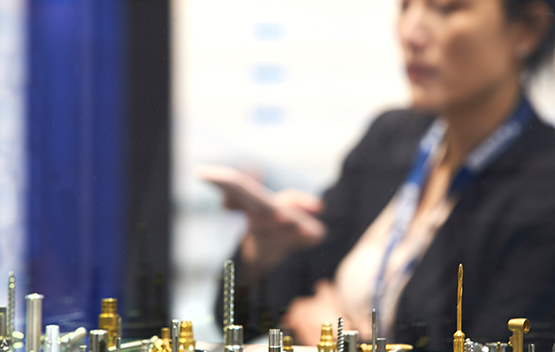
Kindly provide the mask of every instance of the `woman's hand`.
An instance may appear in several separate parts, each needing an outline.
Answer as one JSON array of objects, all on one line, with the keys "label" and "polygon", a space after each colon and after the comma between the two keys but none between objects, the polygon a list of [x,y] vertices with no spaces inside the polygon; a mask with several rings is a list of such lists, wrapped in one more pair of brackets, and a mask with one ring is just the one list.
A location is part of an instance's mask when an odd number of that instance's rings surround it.
[{"label": "woman's hand", "polygon": [[[282,318],[282,322],[286,328],[291,329],[295,337],[295,344],[316,346],[319,342],[322,323],[331,322],[335,334],[337,333],[336,328],[338,319],[342,314],[338,297],[333,284],[328,280],[319,280],[315,286],[315,295],[308,297],[298,298],[292,301],[287,312]],[[344,318],[344,326],[345,330],[349,330],[350,323]]]},{"label": "woman's hand", "polygon": [[314,216],[322,211],[324,206],[321,199],[300,191],[291,189],[273,193],[253,178],[243,173],[229,168],[211,166],[202,168],[199,173],[201,177],[220,187],[224,194],[224,205],[231,209],[244,211],[248,219],[247,231],[241,242],[241,255],[243,263],[243,279],[250,281],[256,280],[274,267],[293,251],[316,245],[323,240],[325,233],[325,226]]}]

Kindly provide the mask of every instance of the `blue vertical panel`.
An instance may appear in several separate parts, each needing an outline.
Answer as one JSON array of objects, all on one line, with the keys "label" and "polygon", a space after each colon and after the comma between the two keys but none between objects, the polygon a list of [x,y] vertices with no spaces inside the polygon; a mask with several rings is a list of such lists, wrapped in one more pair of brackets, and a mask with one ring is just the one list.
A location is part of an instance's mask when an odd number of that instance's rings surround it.
[{"label": "blue vertical panel", "polygon": [[28,101],[29,186],[28,233],[29,259],[29,290],[44,294],[44,324],[57,323],[64,331],[83,325],[89,328],[95,327],[102,297],[121,297],[122,286],[125,219],[124,210],[125,73],[124,61],[125,33],[125,3],[121,0],[34,0],[29,2],[28,43],[29,90]]}]

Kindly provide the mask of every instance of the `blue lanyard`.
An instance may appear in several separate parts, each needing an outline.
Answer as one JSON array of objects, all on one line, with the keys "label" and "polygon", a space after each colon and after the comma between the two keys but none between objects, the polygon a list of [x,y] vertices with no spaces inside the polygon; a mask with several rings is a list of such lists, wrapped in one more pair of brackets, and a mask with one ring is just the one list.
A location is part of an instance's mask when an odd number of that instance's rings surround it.
[{"label": "blue lanyard", "polygon": [[[381,303],[385,289],[383,281],[389,260],[395,247],[403,240],[416,211],[423,188],[428,178],[433,158],[445,136],[446,126],[442,120],[436,120],[424,135],[420,142],[410,170],[404,182],[400,188],[396,201],[396,216],[389,237],[389,241],[384,252],[375,282],[373,294],[373,302],[377,312],[380,313]],[[491,163],[517,140],[533,116],[532,109],[527,99],[523,97],[512,115],[485,140],[471,152],[449,186],[448,197],[455,197]],[[405,274],[411,273],[416,264],[418,258],[413,258],[405,269]],[[378,314],[378,324],[380,319]]]}]

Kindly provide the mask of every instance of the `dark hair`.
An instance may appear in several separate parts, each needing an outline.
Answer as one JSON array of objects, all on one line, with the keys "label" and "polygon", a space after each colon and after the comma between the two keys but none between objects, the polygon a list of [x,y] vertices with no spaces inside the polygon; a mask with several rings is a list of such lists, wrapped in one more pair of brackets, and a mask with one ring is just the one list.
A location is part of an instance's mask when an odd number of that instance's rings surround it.
[{"label": "dark hair", "polygon": [[[545,36],[535,52],[528,58],[527,64],[527,68],[532,72],[536,71],[544,62],[552,58],[555,50],[555,17],[553,17],[551,27],[547,32]],[[507,12],[510,18],[520,18],[525,10],[526,5],[534,1],[539,1],[537,0],[503,0],[505,4]],[[555,0],[541,0],[549,5],[551,9],[551,15],[555,14]]]}]

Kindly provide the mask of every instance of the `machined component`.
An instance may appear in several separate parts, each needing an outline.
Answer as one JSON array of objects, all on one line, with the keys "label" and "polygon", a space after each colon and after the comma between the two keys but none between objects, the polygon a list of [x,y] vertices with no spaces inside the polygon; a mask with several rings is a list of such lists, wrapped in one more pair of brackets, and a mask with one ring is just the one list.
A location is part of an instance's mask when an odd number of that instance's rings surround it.
[{"label": "machined component", "polygon": [[[149,346],[154,344],[155,348],[158,342],[160,346],[162,341],[159,337],[155,335],[150,339],[143,340],[139,340],[128,342],[121,344],[120,348],[121,352],[141,351],[140,350],[142,346],[143,342],[143,341],[147,341],[149,344]],[[117,347],[117,343],[113,347],[109,347],[107,352],[116,352],[118,351]]]},{"label": "machined component", "polygon": [[379,352],[386,352],[386,338],[377,338],[376,341],[376,351]]},{"label": "machined component", "polygon": [[165,327],[164,326],[161,330],[161,343],[160,347],[162,351],[172,351],[170,337],[170,332],[169,328]]},{"label": "machined component", "polygon": [[89,334],[89,346],[90,352],[108,352],[108,333],[106,330],[102,330],[98,329],[99,330],[91,330]]},{"label": "machined component", "polygon": [[506,352],[508,349],[509,345],[506,343],[496,342],[492,342],[494,343],[486,343],[485,345],[482,349],[483,352]]},{"label": "machined component", "polygon": [[148,352],[150,347],[150,341],[148,340],[142,340],[142,342],[140,352]]},{"label": "machined component", "polygon": [[337,351],[340,352],[344,352],[345,345],[344,328],[344,321],[342,317],[339,317],[338,320],[337,340]]},{"label": "machined component", "polygon": [[283,352],[293,352],[293,340],[291,336],[285,336],[284,335],[282,343],[284,345],[282,346]]},{"label": "machined component", "polygon": [[528,352],[535,352],[535,344],[531,343],[532,344],[528,344]]},{"label": "machined component", "polygon": [[224,350],[227,352],[243,352],[242,344],[243,346],[243,327],[239,325],[230,325],[225,329],[224,342]]},{"label": "machined component", "polygon": [[8,339],[10,335],[9,336],[7,325],[8,327],[7,314],[7,308],[5,307],[0,307],[0,340],[3,339]]},{"label": "machined component", "polygon": [[282,352],[283,339],[283,335],[280,329],[270,329],[269,332],[269,338],[268,351],[271,352]]},{"label": "machined component", "polygon": [[180,326],[180,321],[178,320],[172,320],[171,334],[172,342],[172,351],[177,352],[179,349]]},{"label": "machined component", "polygon": [[464,347],[465,335],[462,330],[462,303],[463,281],[463,266],[461,262],[458,271],[458,279],[457,302],[457,330],[454,334],[453,349],[454,352],[464,352]]},{"label": "machined component", "polygon": [[320,341],[317,346],[318,352],[336,352],[336,344],[334,341],[332,326],[330,323],[324,323],[321,328],[321,332]]},{"label": "machined component", "polygon": [[376,351],[377,335],[377,319],[376,310],[377,309],[373,308],[372,313],[372,351]]},{"label": "machined component", "polygon": [[194,338],[193,331],[193,326],[191,321],[181,321],[179,337],[179,352],[186,352],[188,351],[193,352],[195,351],[196,342]]},{"label": "machined component", "polygon": [[60,337],[60,348],[62,352],[69,352],[74,351],[80,349],[83,342],[87,335],[87,331],[85,327],[80,327],[75,330]]},{"label": "machined component", "polygon": [[528,319],[522,318],[513,319],[509,320],[508,325],[509,330],[513,332],[513,335],[510,337],[509,344],[512,348],[514,352],[523,352],[523,335],[530,330],[530,323]]},{"label": "machined component", "polygon": [[466,338],[464,345],[464,352],[474,352],[474,345],[473,341],[470,338]]},{"label": "machined component", "polygon": [[231,260],[227,260],[224,264],[224,282],[223,293],[224,297],[223,308],[223,319],[224,337],[225,335],[227,326],[234,324],[234,305],[235,283],[235,271],[234,262]]},{"label": "machined component", "polygon": [[57,325],[47,325],[46,328],[46,332],[45,347],[44,352],[60,352],[59,330],[59,326]]},{"label": "machined component", "polygon": [[118,337],[115,339],[114,346],[116,350],[116,352],[121,352],[121,337]]},{"label": "machined component", "polygon": [[120,333],[121,329],[120,325],[121,323],[120,317],[117,313],[117,298],[106,298],[102,299],[101,308],[101,314],[99,315],[98,324],[99,329],[106,330],[108,334],[108,347],[114,346],[114,342],[116,337],[121,337]]},{"label": "machined component", "polygon": [[345,347],[344,345],[345,352],[357,352],[359,343],[359,335],[358,331],[347,331],[344,333],[345,339]]},{"label": "machined component", "polygon": [[10,346],[8,342],[9,341],[5,339],[1,339],[0,342],[0,352],[9,352],[10,350]]},{"label": "machined component", "polygon": [[[408,344],[386,344],[386,351],[389,352],[397,350],[407,351],[411,351],[413,350],[413,346]],[[359,345],[359,351],[366,352],[371,352],[373,351],[372,346],[371,344],[366,344],[364,343]]]},{"label": "machined component", "polygon": [[26,296],[27,306],[26,335],[26,352],[40,352],[41,348],[41,338],[42,334],[41,330],[42,320],[42,303],[44,296],[40,294],[34,293]]},{"label": "machined component", "polygon": [[16,285],[15,276],[13,272],[9,272],[8,285],[8,295],[7,318],[7,335],[10,336],[15,330],[15,309],[16,293],[15,288],[16,290]]}]

